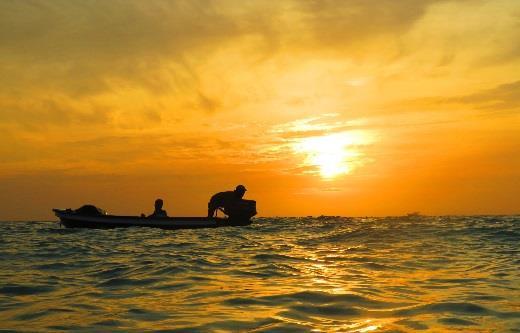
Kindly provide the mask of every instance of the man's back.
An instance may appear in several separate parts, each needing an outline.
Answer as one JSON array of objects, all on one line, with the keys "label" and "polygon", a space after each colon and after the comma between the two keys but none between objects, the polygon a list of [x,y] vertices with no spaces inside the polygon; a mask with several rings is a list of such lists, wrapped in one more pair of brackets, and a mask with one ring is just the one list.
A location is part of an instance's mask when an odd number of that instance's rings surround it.
[{"label": "man's back", "polygon": [[218,208],[224,208],[225,213],[236,201],[240,200],[234,191],[226,191],[224,192],[219,192],[212,196],[208,204],[208,217],[213,216]]},{"label": "man's back", "polygon": [[237,185],[234,191],[230,191],[220,192],[212,196],[208,204],[208,217],[213,217],[218,208],[224,208],[224,214],[229,215],[231,211],[237,203],[241,202],[246,190],[245,186],[241,185]]},{"label": "man's back", "polygon": [[210,202],[221,207],[223,207],[237,200],[237,198],[234,192],[235,191],[224,191],[226,192],[221,192],[217,193],[211,197]]}]

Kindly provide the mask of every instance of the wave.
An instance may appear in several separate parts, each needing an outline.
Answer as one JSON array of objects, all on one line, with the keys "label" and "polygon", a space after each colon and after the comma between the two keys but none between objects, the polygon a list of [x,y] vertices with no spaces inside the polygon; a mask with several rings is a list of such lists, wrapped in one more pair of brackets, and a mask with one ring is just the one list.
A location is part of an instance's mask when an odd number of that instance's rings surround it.
[{"label": "wave", "polygon": [[447,216],[412,218],[260,218],[250,227],[168,231],[143,228],[104,230],[64,229],[55,223],[0,223],[0,257],[0,311],[3,330],[49,332],[62,331],[109,331],[204,332],[233,331],[267,332],[348,331],[448,331],[480,329],[484,331],[515,331],[520,317],[517,307],[520,223],[519,217],[490,217]]}]

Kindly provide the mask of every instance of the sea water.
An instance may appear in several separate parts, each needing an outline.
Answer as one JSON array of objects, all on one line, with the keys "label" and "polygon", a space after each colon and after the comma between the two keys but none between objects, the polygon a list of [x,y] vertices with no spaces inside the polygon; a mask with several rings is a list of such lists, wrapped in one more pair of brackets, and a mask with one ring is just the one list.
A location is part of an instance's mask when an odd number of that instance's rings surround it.
[{"label": "sea water", "polygon": [[27,332],[234,332],[411,332],[415,331],[480,332],[520,332],[520,216],[427,217],[384,218],[258,218],[252,226],[189,230],[168,230],[141,228],[98,230],[62,228],[57,222],[0,222],[0,331]]}]

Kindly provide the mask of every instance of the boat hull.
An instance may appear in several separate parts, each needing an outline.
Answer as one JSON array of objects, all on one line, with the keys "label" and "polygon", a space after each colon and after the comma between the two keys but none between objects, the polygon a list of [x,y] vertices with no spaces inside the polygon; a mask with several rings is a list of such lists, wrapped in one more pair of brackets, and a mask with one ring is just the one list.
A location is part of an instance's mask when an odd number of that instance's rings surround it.
[{"label": "boat hull", "polygon": [[54,213],[60,220],[61,224],[68,228],[86,228],[101,229],[114,228],[137,227],[149,227],[167,229],[185,229],[208,228],[212,228],[230,226],[246,226],[251,224],[253,220],[246,218],[218,218],[196,217],[177,217],[151,218],[135,216],[122,216],[110,215],[88,216],[78,214],[71,210],[65,210],[53,209]]}]

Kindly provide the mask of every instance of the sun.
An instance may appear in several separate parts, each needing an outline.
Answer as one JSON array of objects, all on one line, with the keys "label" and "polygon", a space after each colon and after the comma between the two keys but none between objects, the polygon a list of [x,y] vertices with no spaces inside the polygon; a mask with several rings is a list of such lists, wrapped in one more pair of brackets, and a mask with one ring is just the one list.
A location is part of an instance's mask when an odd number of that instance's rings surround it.
[{"label": "sun", "polygon": [[304,162],[304,166],[312,166],[317,168],[321,177],[327,180],[333,179],[341,175],[350,173],[355,165],[359,164],[361,155],[357,149],[359,145],[365,144],[369,141],[365,134],[358,131],[353,131],[349,132],[343,132],[300,139],[293,144],[293,150],[297,153],[302,153],[306,155]]}]

